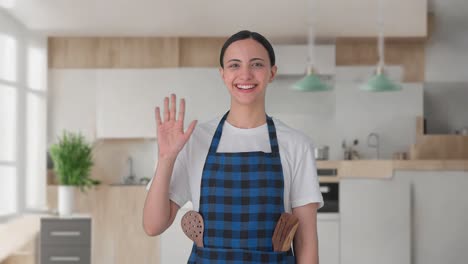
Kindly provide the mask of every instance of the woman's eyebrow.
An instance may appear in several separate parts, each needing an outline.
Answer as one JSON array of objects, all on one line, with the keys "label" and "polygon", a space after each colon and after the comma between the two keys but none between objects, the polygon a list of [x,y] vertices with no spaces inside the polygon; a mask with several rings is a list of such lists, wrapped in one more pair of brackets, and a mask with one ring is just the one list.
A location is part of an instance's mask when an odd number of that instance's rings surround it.
[{"label": "woman's eyebrow", "polygon": [[[231,59],[227,61],[227,63],[232,62],[241,62],[241,60],[239,59]],[[261,60],[261,61],[265,61],[264,59],[260,58],[254,58],[250,59],[250,61]]]},{"label": "woman's eyebrow", "polygon": [[227,63],[232,62],[241,62],[241,60],[237,59],[230,59],[232,60],[228,60]]},{"label": "woman's eyebrow", "polygon": [[253,58],[249,60],[252,61],[259,60],[264,61],[264,59],[260,58]]}]

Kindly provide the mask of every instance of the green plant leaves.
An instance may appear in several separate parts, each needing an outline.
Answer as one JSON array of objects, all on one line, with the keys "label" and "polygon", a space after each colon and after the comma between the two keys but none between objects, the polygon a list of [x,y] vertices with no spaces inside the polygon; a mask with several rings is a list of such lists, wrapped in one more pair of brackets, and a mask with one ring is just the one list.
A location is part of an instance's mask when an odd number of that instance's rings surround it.
[{"label": "green plant leaves", "polygon": [[87,143],[83,135],[76,133],[64,131],[62,137],[58,138],[58,143],[52,145],[49,150],[51,158],[54,163],[54,169],[58,177],[59,184],[64,185],[71,185],[79,187],[83,192],[87,186],[88,187],[99,184],[100,181],[91,179],[89,176],[93,165],[92,154],[92,149],[91,145]]}]

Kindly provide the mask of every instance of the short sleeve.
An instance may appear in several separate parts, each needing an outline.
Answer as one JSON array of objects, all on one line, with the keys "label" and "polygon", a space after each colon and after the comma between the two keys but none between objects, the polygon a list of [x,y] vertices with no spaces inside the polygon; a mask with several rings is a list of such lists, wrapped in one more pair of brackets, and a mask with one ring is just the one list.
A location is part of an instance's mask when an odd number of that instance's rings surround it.
[{"label": "short sleeve", "polygon": [[321,208],[324,204],[322,195],[320,189],[315,161],[315,158],[313,152],[313,146],[311,143],[307,143],[304,153],[298,153],[298,155],[295,159],[294,163],[292,179],[291,192],[290,196],[291,198],[291,204],[292,208],[302,206],[311,203],[319,203],[319,208]]},{"label": "short sleeve", "polygon": [[[181,207],[190,200],[191,195],[189,185],[189,177],[187,167],[187,148],[184,147],[177,157],[174,166],[170,184],[169,189],[169,199],[171,200]],[[154,178],[154,175],[153,177],[146,187],[147,191],[150,188]],[[156,166],[154,171],[156,171]]]}]

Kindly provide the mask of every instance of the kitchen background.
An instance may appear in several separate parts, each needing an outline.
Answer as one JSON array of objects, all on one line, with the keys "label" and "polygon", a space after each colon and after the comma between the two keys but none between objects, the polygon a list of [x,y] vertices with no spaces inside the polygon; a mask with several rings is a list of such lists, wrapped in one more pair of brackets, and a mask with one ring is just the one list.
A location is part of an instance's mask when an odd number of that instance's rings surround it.
[{"label": "kitchen background", "polygon": [[[461,0],[443,0],[387,1],[397,18],[389,15],[386,48],[387,74],[403,85],[403,91],[392,93],[367,93],[357,88],[371,76],[377,62],[374,15],[361,15],[374,7],[374,1],[339,2],[348,15],[361,18],[346,22],[345,17],[325,11],[318,15],[318,32],[339,31],[335,24],[354,23],[344,35],[318,38],[316,48],[316,67],[324,74],[331,77],[334,89],[328,92],[301,93],[290,90],[291,85],[303,76],[307,52],[305,26],[283,23],[284,11],[306,1],[287,3],[264,19],[258,30],[268,36],[273,28],[292,34],[272,37],[278,58],[279,74],[267,91],[267,112],[311,137],[317,147],[327,145],[330,149],[328,162],[317,162],[319,168],[340,168],[339,177],[321,178],[322,183],[340,184],[340,213],[319,215],[322,263],[375,263],[376,258],[384,263],[463,263],[468,256],[463,247],[468,239],[463,227],[468,220],[465,186],[468,152],[468,139],[454,135],[464,133],[468,125],[468,77],[466,70],[468,39],[468,2]],[[57,190],[52,171],[46,169],[46,151],[64,129],[82,132],[95,147],[92,177],[102,181],[103,185],[77,197],[77,211],[93,217],[92,257],[95,263],[150,263],[182,256],[173,246],[191,243],[173,226],[161,239],[148,237],[141,229],[141,211],[146,192],[143,186],[117,186],[133,173],[138,184],[141,178],[151,179],[157,159],[153,110],[171,91],[187,98],[187,120],[195,118],[203,121],[223,113],[228,105],[228,95],[216,69],[219,49],[226,35],[207,21],[198,31],[213,30],[211,35],[190,36],[183,33],[194,27],[186,20],[173,18],[169,27],[180,32],[176,37],[169,30],[156,36],[137,25],[138,19],[112,12],[127,5],[121,1],[96,1],[93,13],[82,12],[78,2],[67,3],[0,0],[0,115],[7,123],[0,122],[0,204],[0,264],[35,263],[30,256],[36,246],[32,243],[28,249],[12,250],[24,233],[33,234],[39,225],[23,222],[7,227],[2,225],[1,213],[17,210],[56,208]],[[356,138],[359,143],[355,148],[362,161],[344,162],[343,139],[349,145]],[[370,133],[379,134],[379,161],[376,149],[367,143]],[[219,1],[211,7],[212,12],[232,8],[230,1]],[[125,35],[103,30],[114,23],[132,34]],[[408,163],[393,163],[394,153],[407,152]],[[65,11],[49,17],[41,12],[59,6]],[[220,28],[233,21],[215,16]],[[74,23],[87,27],[88,31],[72,28]],[[324,8],[338,2],[319,1]],[[101,10],[108,10],[109,17],[100,16]],[[15,125],[14,115],[20,120],[14,130],[9,129]],[[305,10],[294,9],[301,18]],[[188,12],[186,19],[198,19]],[[73,13],[81,13],[76,22]],[[14,251],[11,259],[2,260]],[[19,59],[11,64],[15,53]],[[158,7],[151,12],[166,10]],[[47,33],[47,25],[54,33]],[[231,28],[232,33],[242,28]],[[17,98],[18,106],[12,105]]]},{"label": "kitchen background", "polygon": [[[134,159],[135,176],[140,177],[152,177],[156,155],[156,145],[154,132],[153,107],[162,102],[162,97],[177,89],[187,95],[187,110],[197,113],[200,120],[207,120],[213,116],[222,114],[229,102],[228,95],[218,75],[217,69],[104,70],[50,70],[50,89],[49,113],[50,119],[49,142],[53,142],[54,136],[60,134],[61,129],[80,130],[91,140],[95,140],[100,135],[96,135],[96,122],[98,114],[116,116],[115,124],[103,128],[104,137],[123,137],[123,139],[98,139],[95,155],[96,159],[95,175],[109,183],[118,182],[129,173],[128,156]],[[279,118],[291,126],[302,131],[311,137],[317,146],[330,145],[330,159],[336,160],[343,159],[342,140],[347,140],[349,145],[354,138],[360,140],[357,149],[364,160],[376,158],[376,150],[367,146],[367,135],[373,132],[380,134],[380,150],[382,159],[391,159],[394,152],[409,151],[408,146],[415,142],[416,116],[423,116],[423,84],[405,82],[403,91],[396,93],[367,93],[356,88],[358,82],[352,82],[352,77],[370,71],[370,67],[345,67],[337,69],[335,89],[331,92],[319,93],[298,93],[288,88],[296,81],[298,77],[280,76],[269,86],[267,98],[268,114]],[[140,135],[154,138],[141,139],[138,135],[131,140],[121,128],[130,126],[129,121],[134,125],[144,125],[152,128]],[[171,80],[166,80],[160,77],[180,73],[188,88],[180,86]],[[146,106],[145,110],[148,114],[131,116],[124,112],[138,111],[142,104]],[[99,82],[110,82],[108,93],[100,96],[96,94],[107,88],[97,86]],[[150,97],[154,90],[163,91],[154,100]],[[128,96],[128,90],[139,90],[138,95]],[[187,113],[187,120],[195,115]],[[110,122],[105,116],[102,122]],[[105,103],[118,102],[113,106]],[[115,113],[120,110],[124,116]],[[200,108],[207,113],[202,115]]]}]

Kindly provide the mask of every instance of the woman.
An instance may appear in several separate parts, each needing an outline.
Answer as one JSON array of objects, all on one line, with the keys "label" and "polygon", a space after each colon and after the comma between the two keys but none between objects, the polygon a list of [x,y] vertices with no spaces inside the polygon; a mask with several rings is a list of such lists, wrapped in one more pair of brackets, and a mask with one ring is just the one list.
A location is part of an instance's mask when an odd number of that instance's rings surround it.
[{"label": "woman", "polygon": [[[145,202],[143,225],[148,235],[162,234],[173,222],[179,208],[189,201],[193,203],[194,210],[202,215],[205,227],[203,238],[204,248],[193,246],[189,263],[318,263],[316,220],[316,210],[324,204],[319,190],[312,145],[309,139],[299,132],[288,127],[280,121],[267,116],[265,110],[265,94],[267,86],[276,76],[275,54],[271,45],[261,34],[248,31],[240,31],[229,38],[222,48],[220,56],[220,73],[231,96],[230,110],[222,117],[196,126],[196,121],[192,121],[185,133],[183,128],[185,108],[185,100],[181,99],[178,113],[176,109],[176,95],[164,99],[163,119],[160,115],[160,109],[156,107],[157,137],[159,151],[157,168]],[[291,252],[273,252],[272,239],[274,228],[282,212],[292,212],[300,221],[294,240],[295,262]]]}]

